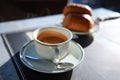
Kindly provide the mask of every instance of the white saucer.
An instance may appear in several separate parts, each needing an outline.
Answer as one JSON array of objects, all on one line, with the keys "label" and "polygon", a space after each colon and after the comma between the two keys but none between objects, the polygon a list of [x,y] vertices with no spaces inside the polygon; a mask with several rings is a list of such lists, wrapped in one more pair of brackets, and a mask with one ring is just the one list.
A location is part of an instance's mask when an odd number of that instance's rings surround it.
[{"label": "white saucer", "polygon": [[[29,42],[23,46],[23,47],[20,52],[20,58],[24,65],[25,65],[29,68],[36,71],[46,73],[58,73],[67,71],[71,70],[75,67],[80,64],[84,56],[84,51],[82,47],[77,43],[73,41],[71,41],[70,49],[69,54],[69,55],[65,57],[65,58],[61,60],[61,64],[63,62],[64,64],[64,62],[72,64],[74,66],[69,67],[65,69],[56,69],[55,66],[56,65],[51,62],[52,61],[46,60],[37,55],[37,53],[35,49],[34,41],[31,41]],[[31,60],[27,58],[26,59],[26,55],[34,57],[37,57],[41,59],[39,60]]]}]

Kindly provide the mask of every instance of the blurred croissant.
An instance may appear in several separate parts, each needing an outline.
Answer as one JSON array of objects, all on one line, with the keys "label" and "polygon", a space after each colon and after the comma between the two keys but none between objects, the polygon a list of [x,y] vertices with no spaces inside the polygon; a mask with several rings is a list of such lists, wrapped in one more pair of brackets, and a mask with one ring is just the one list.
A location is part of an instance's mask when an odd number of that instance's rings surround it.
[{"label": "blurred croissant", "polygon": [[63,22],[63,26],[73,31],[84,32],[89,32],[92,27],[93,29],[94,23],[94,22],[91,16],[92,16],[92,10],[89,6],[81,4],[71,3],[73,4],[69,4],[64,7],[63,11],[64,17]]}]

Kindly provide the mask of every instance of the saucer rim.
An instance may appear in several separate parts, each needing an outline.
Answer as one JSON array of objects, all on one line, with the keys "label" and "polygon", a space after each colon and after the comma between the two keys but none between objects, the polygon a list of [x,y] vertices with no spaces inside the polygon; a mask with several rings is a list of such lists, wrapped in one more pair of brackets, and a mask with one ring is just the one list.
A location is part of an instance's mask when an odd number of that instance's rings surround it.
[{"label": "saucer rim", "polygon": [[84,50],[80,44],[72,40],[70,41],[72,42],[79,47],[79,48],[81,52],[81,58],[77,60],[79,61],[77,64],[70,68],[58,71],[53,72],[41,71],[34,68],[30,65],[27,63],[30,61],[24,60],[24,56],[23,58],[22,53],[26,46],[27,46],[31,43],[35,41],[33,40],[30,41],[26,42],[21,49],[19,55],[21,62],[27,67],[32,70],[43,73],[48,73],[52,74],[57,73],[61,73],[69,71],[73,69],[79,65],[83,60],[84,59],[84,55],[85,51]]}]

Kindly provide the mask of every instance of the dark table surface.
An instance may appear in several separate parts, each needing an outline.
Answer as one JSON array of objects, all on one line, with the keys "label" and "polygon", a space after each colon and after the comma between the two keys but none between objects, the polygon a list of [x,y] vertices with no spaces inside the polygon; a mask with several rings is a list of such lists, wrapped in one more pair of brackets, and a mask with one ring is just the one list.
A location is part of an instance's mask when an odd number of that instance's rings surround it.
[{"label": "dark table surface", "polygon": [[[111,20],[103,22],[100,23],[100,29],[96,32],[89,35],[79,36],[78,35],[79,39],[77,39],[77,43],[78,41],[83,47],[85,51],[85,57],[82,63],[74,69],[72,75],[71,80],[120,80],[120,75],[119,77],[120,71],[120,35],[119,37],[120,31],[120,19],[114,19],[116,20]],[[11,32],[16,30],[15,29],[10,31],[10,29],[6,31],[8,31],[8,33],[7,33],[2,34],[2,39],[4,34],[6,38],[11,46],[9,46],[13,51],[14,53],[18,52],[21,47],[27,40],[32,39],[31,35],[31,31],[27,30],[22,31],[21,27],[20,30],[20,32]],[[5,23],[1,23],[1,28],[4,24],[4,26],[8,27],[8,24],[10,24],[9,26],[13,25],[13,22],[8,22],[7,25]],[[2,71],[4,70],[0,70],[4,80],[7,80]],[[96,10],[96,14],[100,13],[105,13],[104,11]],[[4,65],[7,64],[8,61],[11,61],[10,58],[5,58],[9,60],[6,62],[4,62]],[[21,42],[15,45],[20,45],[18,46],[11,45],[14,44],[19,41]],[[0,50],[3,51],[1,54],[5,54],[8,52],[4,52],[7,50]],[[18,75],[13,75],[12,71],[11,73],[10,71],[9,76],[11,75],[10,74],[15,77]],[[14,68],[14,65],[10,65],[13,66],[11,69],[15,69],[15,71],[13,70],[15,73],[16,71],[17,70]],[[13,80],[19,80],[19,75],[18,77]],[[3,40],[4,42],[4,40],[0,39],[2,40],[1,42],[4,47]],[[3,64],[0,68],[3,69]],[[24,25],[28,26],[29,25],[23,24],[20,25]],[[21,24],[19,23],[23,23],[22,21],[18,23]],[[7,71],[8,67],[8,65],[6,68]],[[31,27],[27,27],[30,29],[31,29]],[[103,14],[106,15],[108,16],[108,14]],[[20,27],[17,24],[18,28]],[[10,62],[11,64],[13,63],[11,62]],[[10,76],[9,79],[7,79],[10,80]],[[42,19],[44,22],[43,18]],[[29,39],[26,38],[28,37]],[[6,48],[1,48],[4,49]],[[34,22],[33,24],[35,24]],[[36,28],[35,26],[34,28]],[[3,31],[5,32],[5,30]]]}]

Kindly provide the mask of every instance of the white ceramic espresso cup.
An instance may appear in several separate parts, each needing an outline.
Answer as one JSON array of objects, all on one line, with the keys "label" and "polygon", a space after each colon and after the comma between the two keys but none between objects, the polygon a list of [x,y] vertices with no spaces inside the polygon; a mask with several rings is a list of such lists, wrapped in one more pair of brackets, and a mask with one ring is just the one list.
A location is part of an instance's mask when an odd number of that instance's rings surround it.
[{"label": "white ceramic espresso cup", "polygon": [[[72,32],[69,30],[65,28],[56,26],[47,26],[49,27],[46,26],[44,27],[39,28],[33,32],[33,36],[35,43],[35,47],[37,52],[39,56],[44,58],[45,59],[51,60],[55,63],[59,63],[58,62],[69,54],[69,48],[70,42],[73,36]],[[37,38],[41,32],[45,32],[43,31],[55,31],[59,32],[63,34],[67,37],[67,40],[63,42],[59,43],[49,43],[43,42],[37,39]]]}]

